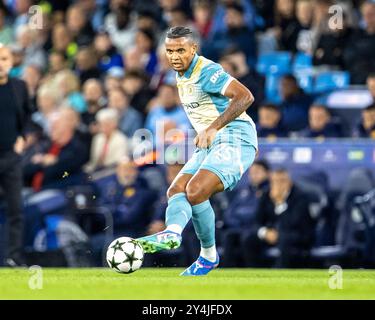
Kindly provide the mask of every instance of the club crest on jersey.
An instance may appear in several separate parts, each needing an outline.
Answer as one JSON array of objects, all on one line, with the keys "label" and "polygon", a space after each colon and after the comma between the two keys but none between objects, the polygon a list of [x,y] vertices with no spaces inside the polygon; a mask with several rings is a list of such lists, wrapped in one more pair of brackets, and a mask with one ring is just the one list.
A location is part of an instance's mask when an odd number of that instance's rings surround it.
[{"label": "club crest on jersey", "polygon": [[195,92],[193,84],[186,84],[188,85],[181,86],[179,87],[179,91],[180,95],[184,97],[187,96],[194,96],[194,92]]}]

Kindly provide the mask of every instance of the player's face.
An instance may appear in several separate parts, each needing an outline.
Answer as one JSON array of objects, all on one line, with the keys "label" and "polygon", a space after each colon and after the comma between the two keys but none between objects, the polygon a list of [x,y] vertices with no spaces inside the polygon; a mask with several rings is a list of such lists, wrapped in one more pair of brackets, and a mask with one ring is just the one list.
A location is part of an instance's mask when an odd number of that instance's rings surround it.
[{"label": "player's face", "polygon": [[173,39],[167,38],[165,42],[166,51],[166,55],[168,59],[169,63],[174,70],[181,73],[185,72],[188,68],[195,54],[197,49],[197,44],[193,43],[188,39],[184,37]]}]

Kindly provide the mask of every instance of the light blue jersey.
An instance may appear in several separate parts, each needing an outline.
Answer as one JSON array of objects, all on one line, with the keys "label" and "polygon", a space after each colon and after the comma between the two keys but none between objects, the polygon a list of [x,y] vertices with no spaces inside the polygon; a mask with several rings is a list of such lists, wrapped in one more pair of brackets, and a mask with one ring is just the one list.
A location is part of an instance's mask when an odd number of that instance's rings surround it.
[{"label": "light blue jersey", "polygon": [[[230,103],[230,99],[224,95],[226,89],[234,78],[224,71],[221,65],[196,54],[188,70],[181,77],[176,73],[176,78],[180,99],[192,125],[197,132],[204,130],[222,113],[226,110]],[[230,126],[237,125],[242,126],[244,121],[248,123],[255,129],[255,125],[252,119],[244,112],[239,117],[229,124]],[[258,144],[255,139],[254,144]]]},{"label": "light blue jersey", "polygon": [[[200,169],[205,169],[214,172],[221,180],[225,189],[232,189],[236,184],[242,175],[253,162],[258,145],[255,125],[252,119],[244,112],[225,127],[220,130],[211,146],[207,149],[197,149],[181,171],[183,173],[194,174]],[[224,95],[227,88],[234,78],[224,71],[221,65],[196,54],[193,59],[189,69],[185,72],[183,76],[176,74],[177,85],[181,102],[190,121],[195,130],[199,132],[205,129],[222,113],[226,110],[230,103],[230,99]]]}]

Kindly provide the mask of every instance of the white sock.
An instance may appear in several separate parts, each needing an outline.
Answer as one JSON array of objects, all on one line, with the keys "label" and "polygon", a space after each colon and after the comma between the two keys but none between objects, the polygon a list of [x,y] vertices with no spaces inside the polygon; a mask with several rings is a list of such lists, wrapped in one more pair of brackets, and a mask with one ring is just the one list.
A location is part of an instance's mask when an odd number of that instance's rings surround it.
[{"label": "white sock", "polygon": [[204,258],[210,261],[211,262],[215,262],[217,258],[216,254],[216,246],[214,245],[208,248],[203,248],[201,247],[200,255]]},{"label": "white sock", "polygon": [[168,226],[167,226],[166,230],[174,232],[179,234],[180,236],[183,230],[181,226],[177,224],[172,224]]}]

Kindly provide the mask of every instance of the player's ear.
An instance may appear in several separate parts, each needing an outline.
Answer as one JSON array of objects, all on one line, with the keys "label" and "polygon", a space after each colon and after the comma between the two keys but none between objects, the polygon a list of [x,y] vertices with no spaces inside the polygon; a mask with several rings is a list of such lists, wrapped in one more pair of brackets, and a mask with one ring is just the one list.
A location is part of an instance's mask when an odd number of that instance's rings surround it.
[{"label": "player's ear", "polygon": [[197,51],[198,47],[196,43],[193,43],[192,46],[192,50],[193,56]]}]

